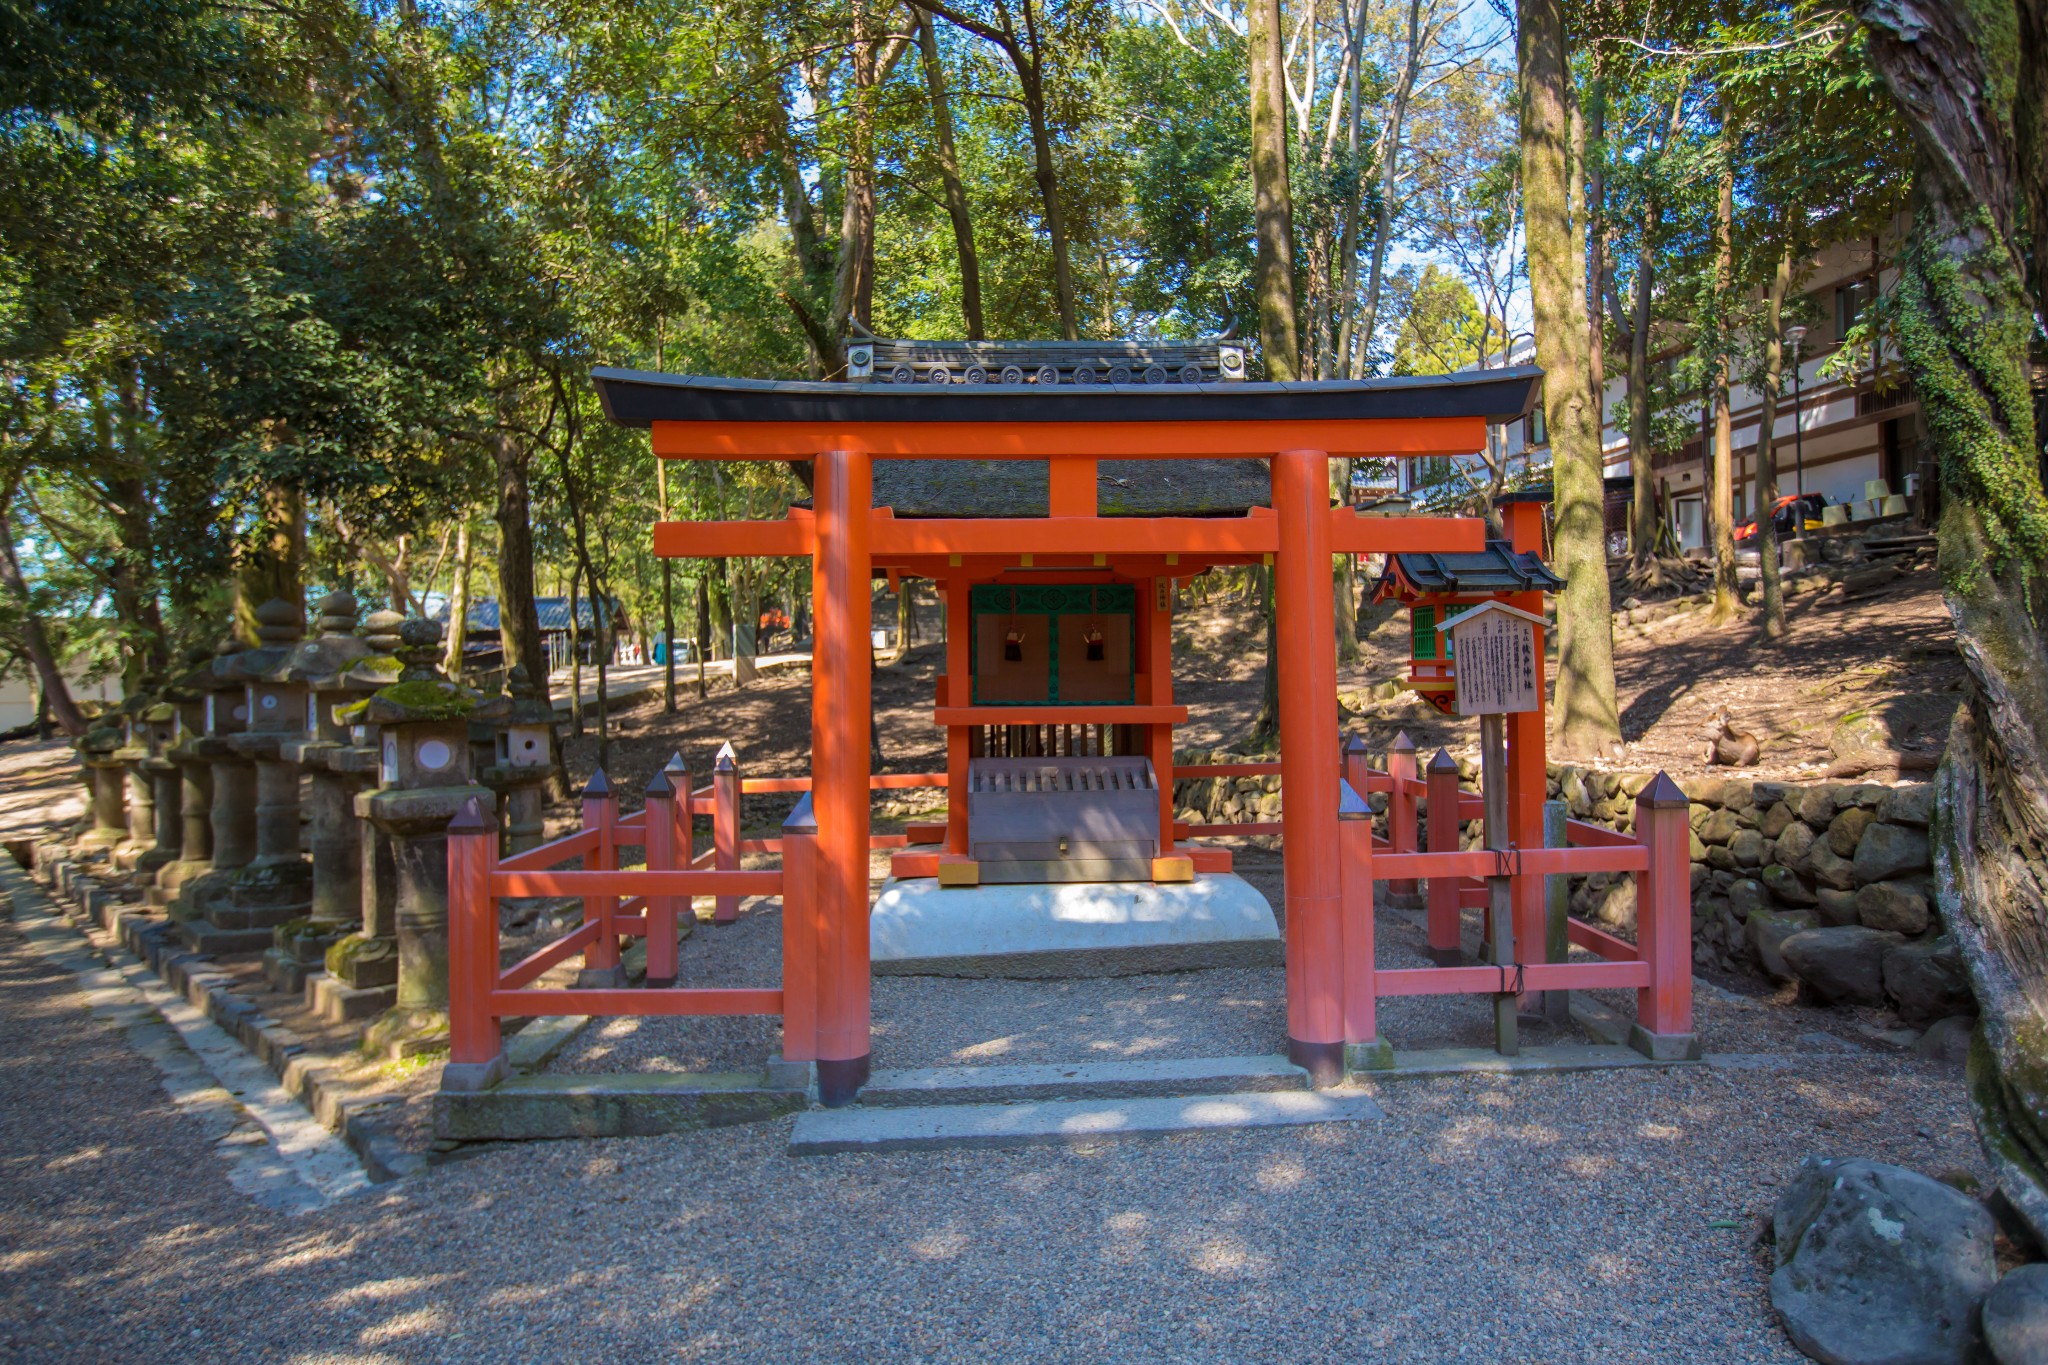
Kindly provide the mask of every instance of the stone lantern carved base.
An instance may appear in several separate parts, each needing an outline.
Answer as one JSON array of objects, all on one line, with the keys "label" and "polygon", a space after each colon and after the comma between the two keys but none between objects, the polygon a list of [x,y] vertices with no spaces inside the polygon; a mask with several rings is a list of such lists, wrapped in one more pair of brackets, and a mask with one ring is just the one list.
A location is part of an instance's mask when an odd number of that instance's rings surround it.
[{"label": "stone lantern carved base", "polygon": [[398,949],[395,937],[371,937],[358,932],[345,935],[327,949],[324,960],[325,974],[310,978],[306,986],[308,1007],[329,1023],[344,1023],[373,1018],[391,1007],[397,999]]}]

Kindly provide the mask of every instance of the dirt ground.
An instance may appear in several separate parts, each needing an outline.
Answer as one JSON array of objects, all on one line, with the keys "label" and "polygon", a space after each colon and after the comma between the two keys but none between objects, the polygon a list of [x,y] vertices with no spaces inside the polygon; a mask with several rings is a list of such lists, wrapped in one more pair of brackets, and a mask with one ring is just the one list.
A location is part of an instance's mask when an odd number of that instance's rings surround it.
[{"label": "dirt ground", "polygon": [[[1715,628],[1698,612],[1641,636],[1625,630],[1616,638],[1615,663],[1625,749],[1610,766],[1664,769],[1680,780],[1707,772],[1701,728],[1720,709],[1763,744],[1763,760],[1743,777],[1812,778],[1826,770],[1829,729],[1846,712],[1861,709],[1910,711],[1920,722],[1917,743],[1930,760],[1938,751],[1964,674],[1933,570],[1919,570],[1870,597],[1844,602],[1816,594],[1788,599],[1788,635],[1774,645],[1763,642],[1755,613]],[[658,694],[640,699],[614,715],[607,774],[628,805],[672,752],[680,752],[700,784],[722,742],[732,741],[744,772],[760,776],[803,776],[809,763],[809,672],[798,667],[763,676],[741,690],[716,678],[701,702],[687,670],[678,680],[678,711],[667,716]],[[1176,739],[1181,749],[1226,747],[1244,738],[1258,705],[1265,658],[1265,634],[1251,605],[1217,586],[1203,603],[1185,589],[1175,627],[1175,698],[1191,710]],[[1407,614],[1368,607],[1361,618],[1361,658],[1339,672],[1339,691],[1358,704],[1344,723],[1377,750],[1403,730],[1425,751],[1476,748],[1476,721],[1440,715],[1411,695],[1369,704],[1357,694],[1377,683],[1405,677],[1409,650]],[[928,604],[921,643],[874,671],[874,715],[886,772],[937,771],[943,764],[943,741],[930,719],[935,679],[944,661],[937,614]],[[597,763],[594,730],[566,746],[571,775],[581,783]],[[876,598],[876,620],[894,621],[893,598]],[[929,805],[908,795],[894,803],[900,816]]]}]

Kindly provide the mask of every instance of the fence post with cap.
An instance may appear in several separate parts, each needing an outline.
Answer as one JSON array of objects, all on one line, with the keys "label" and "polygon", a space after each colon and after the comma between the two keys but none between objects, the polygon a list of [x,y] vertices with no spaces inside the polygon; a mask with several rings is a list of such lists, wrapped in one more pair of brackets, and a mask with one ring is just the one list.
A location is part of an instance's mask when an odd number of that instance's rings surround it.
[{"label": "fence post with cap", "polygon": [[[657,772],[645,790],[645,866],[650,873],[669,873],[677,868],[675,841],[675,804],[678,799],[667,770]],[[673,987],[677,978],[677,897],[671,894],[650,894],[645,897],[645,915],[647,959],[645,985],[651,988]]]},{"label": "fence post with cap", "polygon": [[1639,875],[1637,914],[1638,956],[1650,966],[1650,984],[1638,991],[1637,1020],[1629,1036],[1630,1047],[1660,1061],[1698,1058],[1701,1051],[1692,1021],[1691,900],[1688,797],[1661,771],[1637,796],[1634,833],[1648,850],[1648,869]]},{"label": "fence post with cap", "polygon": [[[674,831],[672,849],[676,868],[690,869],[694,861],[694,827],[691,780],[686,764],[679,752],[672,753],[663,770],[674,796],[672,806]],[[695,927],[694,898],[685,896],[677,899],[678,938],[687,938]]]},{"label": "fence post with cap", "polygon": [[[584,897],[584,922],[598,924],[598,932],[585,951],[583,967],[576,984],[585,988],[612,988],[625,986],[625,972],[621,963],[616,922],[618,898],[610,894]],[[596,769],[585,789],[582,802],[583,829],[598,831],[597,846],[584,856],[585,870],[617,870],[615,827],[618,815],[617,800],[602,769]]]},{"label": "fence post with cap", "polygon": [[[1459,851],[1461,834],[1459,775],[1457,763],[1446,750],[1440,748],[1427,767],[1427,852],[1448,853]],[[1429,957],[1439,966],[1456,966],[1462,961],[1460,877],[1439,875],[1428,878],[1427,940]]]},{"label": "fence post with cap", "polygon": [[450,1057],[442,1079],[443,1090],[475,1091],[487,1088],[506,1075],[500,1028],[489,1001],[498,981],[499,936],[497,906],[488,881],[495,863],[498,832],[494,822],[486,819],[476,798],[469,800],[447,827],[450,983],[449,1011]]},{"label": "fence post with cap", "polygon": [[[741,779],[732,745],[728,742],[718,751],[713,774],[713,806],[714,868],[731,872],[740,868],[740,839]],[[736,922],[741,897],[732,895],[716,896],[713,923],[723,925]]]},{"label": "fence post with cap", "polygon": [[[1386,762],[1390,783],[1387,816],[1388,837],[1392,853],[1403,854],[1417,852],[1416,828],[1418,804],[1413,784],[1418,776],[1415,741],[1404,731],[1397,734],[1388,751]],[[1416,878],[1391,879],[1388,885],[1390,895],[1415,896],[1421,890]]]}]

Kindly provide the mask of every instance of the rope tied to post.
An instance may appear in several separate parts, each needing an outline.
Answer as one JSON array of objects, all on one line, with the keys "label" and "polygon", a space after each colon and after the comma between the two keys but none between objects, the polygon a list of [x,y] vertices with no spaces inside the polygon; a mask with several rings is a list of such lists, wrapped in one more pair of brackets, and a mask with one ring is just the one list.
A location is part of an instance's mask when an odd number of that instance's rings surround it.
[{"label": "rope tied to post", "polygon": [[1491,876],[1506,877],[1521,875],[1521,855],[1518,847],[1511,845],[1503,849],[1493,850],[1495,861],[1495,869]]},{"label": "rope tied to post", "polygon": [[1500,974],[1500,988],[1497,994],[1519,996],[1524,993],[1524,978],[1525,964],[1518,962],[1495,965]]}]

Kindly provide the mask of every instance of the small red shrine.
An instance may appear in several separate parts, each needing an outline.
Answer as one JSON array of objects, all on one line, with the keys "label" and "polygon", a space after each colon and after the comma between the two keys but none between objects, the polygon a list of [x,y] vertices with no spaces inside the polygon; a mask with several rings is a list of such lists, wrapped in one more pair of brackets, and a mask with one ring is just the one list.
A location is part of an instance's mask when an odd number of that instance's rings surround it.
[{"label": "small red shrine", "polygon": [[[1331,460],[1462,456],[1484,448],[1487,427],[1525,415],[1542,379],[1533,367],[1426,377],[1277,384],[1231,377],[1232,354],[1164,355],[1165,348],[1049,345],[1018,360],[1017,347],[860,342],[854,382],[751,381],[600,369],[593,375],[611,419],[647,431],[660,458],[810,461],[814,499],[775,522],[663,522],[653,529],[657,554],[684,557],[803,555],[813,561],[813,775],[745,786],[809,792],[777,841],[741,841],[730,830],[701,858],[688,846],[693,794],[649,788],[647,814],[616,821],[600,802],[586,833],[500,864],[453,838],[455,1061],[486,1083],[501,1013],[779,1013],[786,1061],[810,1063],[826,1104],[854,1099],[870,1069],[870,848],[891,846],[894,875],[958,886],[1085,881],[1173,884],[1228,870],[1230,854],[1174,823],[1175,776],[1226,776],[1220,769],[1175,773],[1173,734],[1188,712],[1174,697],[1171,650],[1174,583],[1220,565],[1271,565],[1279,662],[1280,761],[1244,767],[1280,777],[1289,1056],[1324,1085],[1384,1054],[1374,1014],[1380,996],[1629,987],[1641,992],[1639,1047],[1669,1056],[1690,1048],[1689,898],[1683,799],[1666,780],[1646,790],[1636,837],[1577,826],[1571,849],[1543,847],[1543,709],[1504,717],[1508,780],[1484,850],[1457,849],[1457,819],[1432,821],[1428,852],[1414,852],[1417,800],[1476,818],[1477,799],[1420,779],[1411,760],[1372,773],[1339,737],[1332,559],[1343,553],[1393,556],[1382,592],[1435,609],[1469,597],[1464,575],[1429,578],[1421,566],[1502,555],[1520,577],[1504,599],[1536,616],[1556,579],[1540,566],[1541,522],[1511,510],[1506,550],[1490,547],[1478,518],[1363,515],[1331,501]],[[875,837],[869,820],[872,788],[925,785],[925,777],[869,771],[871,582],[929,577],[943,593],[949,628],[931,718],[946,734],[945,825]],[[614,964],[619,934],[647,933],[650,968],[674,961],[674,915],[690,896],[780,895],[783,907],[784,981],[778,990],[513,990],[568,952]],[[1418,879],[1453,899],[1493,879],[1513,906],[1513,962],[1386,970],[1373,962],[1374,883]],[[1546,874],[1627,871],[1644,878],[1636,943],[1573,922],[1572,940],[1599,960],[1544,962],[1543,889]],[[494,896],[576,893],[592,907],[583,928],[500,976],[493,964]],[[647,871],[542,871],[592,848],[602,870],[616,844],[646,842]],[[741,847],[782,852],[779,872],[739,870]],[[1375,836],[1369,792],[1390,793],[1393,838]]]}]

